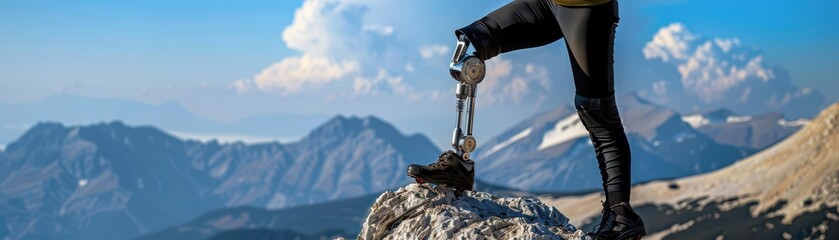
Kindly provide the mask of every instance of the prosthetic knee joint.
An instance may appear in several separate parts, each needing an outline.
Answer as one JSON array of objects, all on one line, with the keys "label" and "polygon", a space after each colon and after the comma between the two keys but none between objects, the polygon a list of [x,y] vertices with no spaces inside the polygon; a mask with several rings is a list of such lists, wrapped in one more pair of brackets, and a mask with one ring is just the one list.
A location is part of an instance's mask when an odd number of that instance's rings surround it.
[{"label": "prosthetic knee joint", "polygon": [[[472,54],[467,53],[470,44],[466,36],[461,36],[458,40],[450,65],[450,73],[453,78],[458,81],[455,90],[455,95],[457,99],[456,107],[457,115],[457,122],[452,137],[452,147],[465,159],[469,159],[469,154],[476,149],[477,145],[475,138],[472,135],[475,106],[476,87],[485,78],[485,66],[483,60]],[[467,118],[466,122],[467,128],[465,134],[461,128],[465,103],[467,106]]]}]

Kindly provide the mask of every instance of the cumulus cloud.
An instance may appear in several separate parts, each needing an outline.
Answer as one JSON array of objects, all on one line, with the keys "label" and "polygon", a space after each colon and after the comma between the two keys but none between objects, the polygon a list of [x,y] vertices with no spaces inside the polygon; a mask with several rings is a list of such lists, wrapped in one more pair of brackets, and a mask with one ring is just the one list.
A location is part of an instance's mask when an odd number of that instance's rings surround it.
[{"label": "cumulus cloud", "polygon": [[[241,94],[257,92],[275,92],[290,94],[322,89],[331,84],[341,84],[329,89],[328,95],[335,99],[377,95],[381,92],[388,91],[412,101],[424,96],[436,95],[436,90],[419,90],[407,83],[402,73],[415,73],[415,67],[402,52],[409,52],[402,43],[398,43],[394,37],[395,30],[393,26],[375,23],[364,22],[364,16],[370,10],[363,2],[336,0],[307,0],[295,11],[292,23],[282,30],[282,40],[288,48],[298,51],[299,55],[286,57],[262,70],[250,79],[242,79],[234,82],[229,86]],[[432,57],[447,51],[448,47],[437,45],[429,45],[420,52],[421,57]]]},{"label": "cumulus cloud", "polygon": [[394,77],[388,75],[388,74],[385,70],[381,69],[375,77],[371,78],[367,78],[359,76],[354,79],[353,89],[355,95],[378,95],[380,91],[380,85],[385,82]]},{"label": "cumulus cloud", "polygon": [[534,64],[530,63],[525,65],[525,73],[534,81],[538,83],[540,87],[541,87],[545,90],[550,90],[550,79],[548,75],[548,72],[546,68],[542,66],[538,66]]},{"label": "cumulus cloud", "polygon": [[[436,89],[429,84],[424,85],[411,81],[430,75],[429,68],[445,68],[448,63],[434,60],[449,56],[452,47],[441,44],[417,44],[409,42],[401,42],[395,37],[396,31],[393,26],[372,22],[365,22],[366,16],[372,3],[366,2],[338,0],[307,0],[295,11],[292,23],[282,30],[282,40],[288,48],[300,52],[292,56],[288,56],[268,66],[249,79],[241,79],[231,83],[230,88],[243,95],[257,92],[280,93],[286,96],[303,92],[320,91],[331,100],[349,100],[361,97],[384,95],[398,96],[411,102],[420,100],[439,101],[452,99],[452,85],[446,84],[444,89]],[[543,93],[551,88],[547,69],[540,65],[523,63],[515,64],[509,60],[499,57],[488,62],[487,79],[479,87],[482,105],[504,102],[519,103],[535,93]]]},{"label": "cumulus cloud", "polygon": [[654,82],[652,86],[653,92],[660,95],[665,95],[666,97],[666,93],[668,92],[668,85],[669,85],[667,81],[662,80],[660,81]]},{"label": "cumulus cloud", "polygon": [[403,76],[392,76],[384,69],[379,69],[377,75],[371,78],[360,77],[356,77],[353,84],[354,96],[377,96],[385,89],[389,90],[388,92],[398,96],[406,98],[410,102],[414,102],[420,100],[426,100],[437,101],[442,100],[443,96],[442,92],[434,90],[430,91],[418,91],[412,86],[405,84]]},{"label": "cumulus cloud", "polygon": [[744,47],[738,38],[707,38],[690,32],[684,24],[674,23],[660,29],[642,50],[646,59],[661,61],[675,67],[680,75],[678,81],[660,81],[653,84],[652,89],[659,99],[664,100],[685,96],[695,99],[692,107],[701,110],[708,108],[726,107],[745,112],[788,110],[789,115],[808,115],[798,110],[791,109],[797,98],[806,98],[813,102],[806,112],[815,112],[823,101],[821,94],[810,91],[804,93],[794,85],[785,70],[777,66],[770,66],[765,62],[762,54],[754,48]]},{"label": "cumulus cloud", "polygon": [[303,5],[295,11],[293,22],[282,31],[282,38],[287,47],[309,54],[317,56],[350,56],[365,46],[363,37],[358,37],[368,31],[364,30],[362,18],[367,8],[361,5],[338,1],[316,0],[303,1]]},{"label": "cumulus cloud", "polygon": [[434,57],[449,54],[450,49],[447,45],[441,45],[437,44],[439,45],[430,45],[422,46],[417,50],[424,59],[430,59]]},{"label": "cumulus cloud", "polygon": [[519,103],[530,94],[536,92],[544,93],[550,90],[550,80],[547,69],[543,66],[531,63],[523,64],[516,64],[511,60],[498,56],[486,62],[487,73],[483,82],[479,84],[479,93],[481,97],[481,102],[489,104],[500,102],[508,102]]},{"label": "cumulus cloud", "polygon": [[656,33],[651,41],[647,43],[643,50],[644,55],[646,59],[652,59],[659,58],[666,62],[677,59],[682,60],[686,59],[689,54],[690,48],[689,44],[696,40],[698,37],[687,30],[683,24],[679,23],[674,23],[670,25],[662,28]]},{"label": "cumulus cloud", "polygon": [[253,82],[251,80],[239,79],[230,84],[229,87],[233,89],[238,93],[241,94],[247,94],[252,92],[256,90],[253,86]]},{"label": "cumulus cloud", "polygon": [[309,0],[303,2],[301,7],[295,11],[293,22],[282,31],[282,39],[288,48],[299,51],[300,55],[286,57],[277,62],[270,65],[248,80],[236,80],[231,87],[240,93],[248,93],[258,91],[268,92],[297,93],[307,89],[317,89],[326,84],[359,76],[362,72],[363,61],[367,60],[364,55],[358,53],[369,53],[366,46],[370,45],[376,38],[387,37],[393,34],[392,26],[369,24],[364,24],[362,20],[364,14],[367,10],[365,6],[339,1]]},{"label": "cumulus cloud", "polygon": [[[744,89],[740,89],[748,80],[758,80],[765,83],[774,77],[773,71],[763,63],[763,56],[743,48],[738,38],[721,39],[723,38],[703,39],[692,33],[682,23],[674,23],[661,29],[645,47],[643,52],[646,59],[659,59],[664,62],[674,64],[681,75],[681,84],[685,89],[694,94],[707,103],[724,100],[731,90],[738,94],[743,93]],[[659,91],[662,85],[658,84]]]},{"label": "cumulus cloud", "polygon": [[298,92],[305,86],[310,85],[317,86],[341,79],[349,75],[358,73],[360,69],[358,62],[348,60],[337,62],[325,57],[318,57],[310,55],[304,55],[301,57],[289,57],[264,69],[254,77],[253,82],[258,89],[267,90],[279,89],[291,93]]},{"label": "cumulus cloud", "polygon": [[362,29],[364,30],[362,31],[372,32],[382,36],[389,36],[393,34],[394,30],[392,26],[382,25],[370,24],[372,25],[364,25]]}]

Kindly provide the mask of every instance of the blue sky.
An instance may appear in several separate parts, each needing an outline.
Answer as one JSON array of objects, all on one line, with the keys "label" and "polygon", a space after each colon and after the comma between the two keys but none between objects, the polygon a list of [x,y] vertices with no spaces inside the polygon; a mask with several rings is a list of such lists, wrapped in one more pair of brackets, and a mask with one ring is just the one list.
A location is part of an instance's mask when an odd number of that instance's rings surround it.
[{"label": "blue sky", "polygon": [[[0,103],[13,104],[38,101],[52,94],[63,93],[101,98],[130,99],[153,104],[175,101],[204,118],[221,122],[231,122],[258,114],[268,113],[377,115],[393,122],[406,132],[427,132],[435,141],[444,142],[451,127],[454,82],[448,77],[447,62],[453,41],[453,30],[475,20],[508,1],[387,1],[381,0],[302,1],[248,1],[246,5],[223,1],[10,1],[0,3]],[[636,91],[645,96],[684,111],[709,109],[751,93],[754,97],[740,105],[755,105],[757,110],[783,110],[793,105],[764,104],[766,96],[801,96],[820,91],[827,103],[839,99],[834,63],[839,62],[839,33],[832,9],[839,7],[835,0],[799,1],[650,0],[621,2],[621,20],[616,43],[617,91]],[[571,102],[573,91],[567,54],[561,41],[547,46],[502,55],[489,63],[492,81],[479,90],[478,129],[491,135],[536,112]],[[721,45],[710,50],[711,59],[692,57],[676,58],[666,45],[652,44],[654,37],[688,37],[689,53],[705,44],[736,42],[733,52]],[[732,68],[746,71],[745,80],[724,74],[716,77],[731,83],[722,88],[700,84],[719,85],[720,81],[699,78],[705,71]],[[682,76],[677,69],[693,60],[706,64]],[[696,96],[680,103],[671,96],[685,93]],[[644,49],[665,51],[645,56]],[[746,62],[756,62],[753,70]],[[755,88],[771,89],[762,93]]]}]

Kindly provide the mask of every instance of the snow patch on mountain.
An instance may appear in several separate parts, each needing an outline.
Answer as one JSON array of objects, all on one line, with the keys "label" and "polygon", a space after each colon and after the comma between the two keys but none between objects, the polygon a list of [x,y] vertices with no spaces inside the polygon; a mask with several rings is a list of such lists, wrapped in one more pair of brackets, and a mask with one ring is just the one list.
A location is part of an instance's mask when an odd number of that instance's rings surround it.
[{"label": "snow patch on mountain", "polygon": [[696,114],[694,115],[690,115],[682,116],[682,121],[689,124],[692,128],[697,128],[710,124],[710,120],[706,118],[701,114]]},{"label": "snow patch on mountain", "polygon": [[569,141],[588,136],[588,132],[581,122],[577,114],[572,114],[567,117],[557,122],[554,128],[544,133],[541,144],[536,148],[540,151]]},{"label": "snow patch on mountain", "polygon": [[[682,121],[689,124],[692,128],[696,129],[707,125],[723,123],[723,119],[719,118],[723,116],[714,116],[714,115],[723,113],[708,113],[712,116],[706,116],[702,114],[686,115],[681,117]],[[752,116],[747,116],[730,115],[728,116],[724,116],[724,123],[731,124],[736,123],[747,122],[752,120]]]},{"label": "snow patch on mountain", "polygon": [[728,116],[726,119],[726,123],[732,124],[730,123],[736,123],[747,122],[752,120],[752,117],[750,116]]},{"label": "snow patch on mountain", "polygon": [[810,121],[809,119],[799,118],[800,119],[789,121],[785,119],[779,119],[777,122],[778,125],[785,127],[799,127],[806,126]]},{"label": "snow patch on mountain", "polygon": [[501,149],[502,149],[510,144],[515,142],[528,136],[529,136],[532,131],[532,127],[524,130],[516,134],[510,138],[502,142],[495,145],[489,149],[483,155],[487,156]]},{"label": "snow patch on mountain", "polygon": [[536,198],[523,197],[511,198],[501,198],[485,192],[467,191],[461,195],[457,195],[447,188],[439,185],[435,187],[425,184],[411,184],[396,191],[383,193],[372,206],[358,239],[590,239],[580,230],[569,223],[569,219],[555,208],[546,205]]},{"label": "snow patch on mountain", "polygon": [[78,181],[78,185],[79,187],[83,187],[87,185],[88,184],[88,180],[86,179],[81,179],[79,180]]},{"label": "snow patch on mountain", "polygon": [[[676,142],[677,143],[681,143],[688,139],[691,139],[696,138],[696,134],[695,134],[691,132],[682,131],[684,132],[679,132],[675,134],[672,136],[672,140]],[[656,145],[654,141],[654,145],[658,146]]]}]

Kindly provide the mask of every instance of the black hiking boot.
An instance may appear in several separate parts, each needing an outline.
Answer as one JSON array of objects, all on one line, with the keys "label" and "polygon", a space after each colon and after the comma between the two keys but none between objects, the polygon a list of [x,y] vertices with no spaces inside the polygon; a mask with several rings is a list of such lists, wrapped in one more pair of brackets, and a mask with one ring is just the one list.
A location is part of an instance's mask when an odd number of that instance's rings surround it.
[{"label": "black hiking boot", "polygon": [[640,240],[642,236],[646,235],[643,222],[639,215],[633,210],[629,204],[625,202],[620,203],[607,208],[604,203],[603,215],[600,224],[594,228],[594,232],[587,234],[595,239],[602,240]]},{"label": "black hiking boot", "polygon": [[453,151],[449,150],[441,154],[436,162],[425,166],[417,164],[410,165],[407,170],[407,175],[413,178],[419,183],[427,182],[440,185],[445,185],[452,188],[457,192],[462,192],[466,190],[472,190],[474,183],[474,161],[470,160],[465,160]]}]

